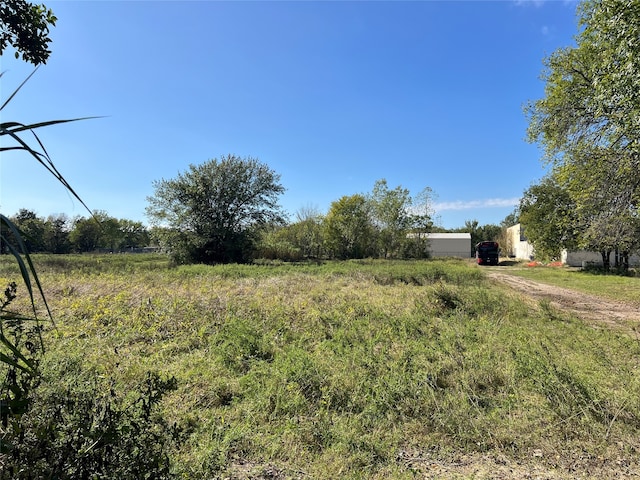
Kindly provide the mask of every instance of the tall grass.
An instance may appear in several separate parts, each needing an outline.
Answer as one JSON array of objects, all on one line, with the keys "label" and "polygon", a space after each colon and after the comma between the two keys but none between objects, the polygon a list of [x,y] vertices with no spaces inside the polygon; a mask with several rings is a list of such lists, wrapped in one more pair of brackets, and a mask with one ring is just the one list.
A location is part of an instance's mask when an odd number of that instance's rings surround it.
[{"label": "tall grass", "polygon": [[[22,234],[7,216],[0,214],[0,253],[9,253],[19,274],[19,279],[26,290],[33,308],[32,315],[17,315],[11,311],[10,306],[15,298],[17,286],[16,279],[3,285],[7,285],[0,307],[0,364],[8,368],[8,377],[3,381],[0,393],[0,416],[4,425],[8,415],[24,411],[23,401],[30,387],[26,386],[34,380],[37,375],[37,358],[45,350],[39,334],[40,328],[40,321],[35,312],[35,301],[38,294],[46,308],[46,299],[43,295],[38,276],[24,242]],[[0,137],[2,141],[0,152],[20,152],[38,163],[60,183],[85,207],[87,207],[56,167],[36,131],[45,127],[81,120],[82,119],[52,120],[29,124],[4,119],[0,124]],[[35,70],[0,104],[0,113],[4,110],[35,72]],[[0,451],[3,450],[0,436]],[[1,71],[0,78],[5,74]]]},{"label": "tall grass", "polygon": [[[13,278],[1,280],[5,295],[0,300],[0,375],[2,379],[0,390],[0,479],[58,478],[62,480],[74,478],[106,478],[133,479],[154,477],[158,479],[170,477],[170,463],[166,446],[177,438],[163,418],[156,415],[156,406],[167,392],[174,388],[174,379],[164,380],[149,371],[146,379],[128,391],[130,403],[118,396],[112,387],[103,394],[94,382],[95,378],[87,377],[88,382],[78,382],[77,376],[68,381],[64,377],[42,369],[41,365],[51,357],[45,356],[42,317],[52,318],[38,273],[23,240],[23,235],[8,217],[0,214],[0,253],[8,253],[14,266],[4,270]],[[0,124],[1,152],[17,151],[25,154],[44,168],[85,207],[84,203],[57,169],[35,131],[42,128],[78,120],[56,120],[27,124],[3,120]],[[0,105],[0,113],[28,80],[30,76]]]},{"label": "tall grass", "polygon": [[44,367],[63,385],[78,375],[78,369],[117,380],[113,388],[126,394],[152,369],[177,378],[177,389],[164,399],[165,420],[183,428],[183,444],[172,453],[174,473],[189,479],[278,473],[285,478],[414,478],[416,458],[445,461],[461,454],[506,455],[514,461],[587,474],[590,459],[600,458],[615,473],[616,462],[637,460],[640,404],[640,345],[636,340],[614,332],[595,330],[551,307],[534,310],[484,281],[482,270],[462,261],[383,262],[369,261],[324,264],[162,267],[157,257],[135,257],[126,269],[115,256],[105,256],[99,273],[83,269],[44,269],[43,284],[58,326],[45,335],[50,348]]}]

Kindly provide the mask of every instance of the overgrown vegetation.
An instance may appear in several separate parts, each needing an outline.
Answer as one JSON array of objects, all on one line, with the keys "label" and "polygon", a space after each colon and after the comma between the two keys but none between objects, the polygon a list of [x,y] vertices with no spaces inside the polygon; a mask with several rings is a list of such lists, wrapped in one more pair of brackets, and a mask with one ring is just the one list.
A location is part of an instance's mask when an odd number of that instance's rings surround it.
[{"label": "overgrown vegetation", "polygon": [[322,259],[401,258],[429,258],[429,245],[425,235],[411,235],[416,232],[424,234],[433,230],[431,205],[433,193],[429,186],[413,197],[407,189],[400,186],[390,189],[385,178],[376,181],[371,192],[344,196],[332,203],[326,216],[312,209],[303,209],[297,213],[297,220],[290,224],[263,229],[255,256],[259,258],[281,259],[287,261],[298,261],[311,258]]},{"label": "overgrown vegetation", "polygon": [[[413,478],[422,462],[450,460],[461,454],[495,455],[560,471],[586,474],[596,457],[614,473],[621,463],[638,460],[640,342],[633,338],[605,330],[595,330],[547,305],[534,310],[485,282],[482,270],[465,261],[362,261],[292,264],[168,266],[152,256],[113,256],[71,257],[66,265],[59,256],[34,257],[58,326],[44,333],[49,349],[43,368],[58,380],[50,387],[59,393],[74,382],[78,371],[113,379],[111,387],[119,399],[145,381],[148,369],[177,380],[176,390],[165,394],[162,421],[182,428],[180,447],[167,443],[173,473],[184,478],[248,477],[313,478]],[[2,265],[0,276],[11,277],[11,268]],[[125,269],[122,258],[132,259]]]},{"label": "overgrown vegetation", "polygon": [[[160,256],[42,256],[34,258],[41,282],[16,225],[2,215],[2,238],[13,257],[0,259],[0,285],[6,285],[0,307],[0,373],[4,377],[0,399],[0,479],[281,477],[292,478],[414,478],[423,464],[476,453],[500,456],[525,465],[535,464],[571,476],[587,474],[595,464],[613,477],[638,460],[640,417],[640,341],[624,334],[594,329],[542,302],[535,310],[484,281],[482,272],[466,261],[354,261],[331,263],[172,266]],[[544,125],[546,103],[538,103],[531,136],[544,138],[551,152],[569,160],[597,159],[597,166],[623,166],[592,179],[625,187],[622,194],[587,199],[581,206],[595,242],[598,232],[624,237],[623,251],[632,250],[635,229],[611,232],[611,220],[635,220],[637,182],[625,182],[638,160],[637,124],[626,121],[637,107],[633,56],[624,75],[608,71],[613,84],[588,78],[599,68],[589,47],[601,30],[610,35],[612,25],[638,18],[634,2],[586,2],[584,12],[593,13],[594,24],[586,27],[581,48],[549,59],[552,68],[574,60],[595,70],[577,73],[591,85],[606,87],[585,100],[595,114],[583,133],[600,135],[595,150],[583,148],[581,132],[552,132],[554,125]],[[428,189],[422,215],[410,215],[407,191],[399,187],[391,191],[381,180],[371,200],[357,195],[335,202],[329,214],[333,227],[321,230],[331,241],[318,243],[318,218],[308,217],[301,228],[273,230],[275,242],[307,258],[324,246],[334,257],[423,256],[423,245],[407,245],[406,228],[430,225]],[[27,61],[42,63],[48,58],[48,27],[57,21],[50,10],[19,0],[2,2],[2,24],[11,26],[0,51],[10,42]],[[220,228],[185,244],[188,261],[247,260],[257,232],[238,228],[215,244]],[[23,134],[63,120],[29,125],[3,121],[0,134],[17,142],[0,150],[24,150],[78,198],[55,167],[37,136],[38,151],[23,140]],[[624,29],[601,49],[609,67],[625,60],[638,38]],[[269,170],[266,207],[277,207],[271,195],[283,190]],[[595,209],[607,215],[588,217],[601,199],[619,201],[622,209]],[[200,235],[208,223],[198,221],[176,227]],[[161,181],[156,213],[164,220],[162,188],[172,186]],[[239,222],[243,225],[257,214],[261,225],[277,218],[257,212]],[[600,291],[611,291],[614,277],[599,277]],[[58,324],[39,322],[53,311]],[[23,42],[19,32],[42,33]],[[239,190],[251,183],[241,179],[234,184]],[[185,206],[198,213],[197,203]]]},{"label": "overgrown vegetation", "polygon": [[[171,478],[169,453],[172,445],[181,435],[176,425],[169,425],[158,412],[157,405],[166,393],[175,389],[175,379],[164,380],[151,372],[127,398],[111,385],[95,376],[88,376],[71,360],[49,370],[45,367],[46,376],[37,378],[43,383],[29,389],[24,411],[7,419],[2,429],[2,449],[0,453],[0,478],[4,480],[48,478],[65,479],[100,478],[136,480],[142,478],[164,479]],[[55,371],[64,367],[64,372]]]},{"label": "overgrown vegetation", "polygon": [[[59,479],[98,478],[136,479],[143,478],[166,478],[170,476],[168,446],[178,438],[157,411],[157,405],[165,394],[175,387],[175,379],[163,380],[150,369],[142,388],[130,388],[128,392],[139,392],[137,397],[124,400],[111,387],[104,393],[105,383],[114,384],[112,377],[83,376],[85,370],[77,370],[72,381],[43,367],[46,343],[43,339],[44,317],[53,325],[49,307],[26,243],[28,239],[9,218],[0,214],[0,250],[9,254],[2,260],[9,260],[17,271],[10,279],[0,279],[0,285],[6,285],[0,304],[0,373],[2,380],[0,391],[0,479],[15,479],[55,478]],[[0,137],[10,140],[0,146],[0,151],[21,151],[39,163],[76,198],[85,205],[56,168],[35,131],[40,128],[74,120],[54,120],[26,125],[12,121],[0,122]],[[52,15],[23,2],[32,14]],[[2,25],[6,25],[8,12],[2,3]],[[24,83],[0,107],[0,111],[4,109]],[[40,48],[28,41],[29,48]]]}]

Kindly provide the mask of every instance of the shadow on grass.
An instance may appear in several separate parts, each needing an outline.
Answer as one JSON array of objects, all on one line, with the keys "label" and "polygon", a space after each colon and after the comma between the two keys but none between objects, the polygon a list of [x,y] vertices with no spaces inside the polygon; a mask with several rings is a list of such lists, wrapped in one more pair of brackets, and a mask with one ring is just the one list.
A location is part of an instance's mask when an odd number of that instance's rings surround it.
[{"label": "shadow on grass", "polygon": [[521,261],[511,260],[503,260],[498,263],[498,266],[514,266],[518,265],[522,263]]},{"label": "shadow on grass", "polygon": [[631,277],[636,277],[640,276],[640,269],[636,268],[632,268],[626,269],[619,267],[611,267],[607,269],[602,266],[595,265],[595,266],[590,265],[582,268],[578,270],[580,273],[590,275],[597,275],[595,276],[604,275],[622,276]]}]

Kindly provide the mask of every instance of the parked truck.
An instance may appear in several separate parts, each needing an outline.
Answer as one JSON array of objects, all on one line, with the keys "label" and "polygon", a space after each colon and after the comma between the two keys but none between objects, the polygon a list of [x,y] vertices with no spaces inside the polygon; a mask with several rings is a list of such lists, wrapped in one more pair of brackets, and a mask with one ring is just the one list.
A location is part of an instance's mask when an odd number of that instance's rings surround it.
[{"label": "parked truck", "polygon": [[476,244],[476,256],[477,264],[482,265],[497,265],[499,262],[499,243],[492,241],[484,241]]}]

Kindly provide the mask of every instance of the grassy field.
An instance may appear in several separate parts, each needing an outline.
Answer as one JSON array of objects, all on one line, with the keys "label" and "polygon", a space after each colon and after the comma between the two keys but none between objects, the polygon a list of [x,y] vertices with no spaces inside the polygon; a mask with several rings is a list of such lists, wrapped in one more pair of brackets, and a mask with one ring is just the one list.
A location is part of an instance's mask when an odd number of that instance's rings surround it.
[{"label": "grassy field", "polygon": [[[56,324],[46,330],[47,353],[42,366],[49,383],[62,387],[79,378],[98,376],[105,386],[125,393],[142,382],[148,370],[177,378],[178,388],[163,400],[164,417],[183,428],[183,438],[172,453],[173,469],[180,478],[416,478],[430,462],[453,462],[462,455],[484,455],[527,466],[542,466],[560,474],[585,476],[596,463],[615,477],[622,465],[638,464],[640,444],[640,340],[617,333],[589,328],[578,320],[548,309],[533,311],[485,280],[482,269],[466,261],[356,261],[313,265],[189,266],[173,268],[163,256],[93,256],[34,257]],[[0,281],[19,280],[10,258],[0,260]],[[560,271],[557,281],[574,285],[581,274]],[[620,278],[599,276],[600,291],[613,284]]]}]

